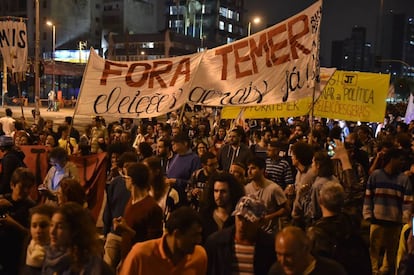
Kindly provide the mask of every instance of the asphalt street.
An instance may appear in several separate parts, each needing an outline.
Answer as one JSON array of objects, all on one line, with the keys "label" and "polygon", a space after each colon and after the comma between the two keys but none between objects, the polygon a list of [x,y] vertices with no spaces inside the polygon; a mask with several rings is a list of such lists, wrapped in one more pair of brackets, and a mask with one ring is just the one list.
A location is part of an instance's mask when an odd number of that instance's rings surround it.
[{"label": "asphalt street", "polygon": [[[65,116],[73,116],[75,108],[62,108],[58,111],[54,112],[55,111],[47,111],[47,107],[40,107],[40,115],[46,120],[51,118],[54,122],[55,127],[63,123]],[[34,106],[21,107],[19,106],[5,106],[0,108],[0,117],[5,116],[5,108],[10,108],[13,113],[13,118],[17,119],[22,117],[22,109],[26,121],[29,125],[34,122],[31,111],[34,109]],[[87,125],[91,123],[91,116],[81,115],[76,115],[74,118],[74,126],[80,130],[87,126]],[[113,121],[117,120],[115,117]],[[111,122],[106,119],[108,123]]]}]

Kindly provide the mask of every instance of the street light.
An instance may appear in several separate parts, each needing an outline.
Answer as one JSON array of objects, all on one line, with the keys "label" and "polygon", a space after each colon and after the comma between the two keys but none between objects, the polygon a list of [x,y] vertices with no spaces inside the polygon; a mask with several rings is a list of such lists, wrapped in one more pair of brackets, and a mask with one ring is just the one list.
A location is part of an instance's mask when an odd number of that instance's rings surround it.
[{"label": "street light", "polygon": [[252,24],[253,21],[253,24],[259,24],[261,22],[261,18],[259,17],[254,17],[253,20],[248,22],[248,36],[252,35],[251,34],[251,30]]},{"label": "street light", "polygon": [[55,91],[55,59],[56,41],[56,26],[51,21],[47,21],[46,23],[47,25],[52,27],[52,41],[53,39],[52,46],[52,90]]}]

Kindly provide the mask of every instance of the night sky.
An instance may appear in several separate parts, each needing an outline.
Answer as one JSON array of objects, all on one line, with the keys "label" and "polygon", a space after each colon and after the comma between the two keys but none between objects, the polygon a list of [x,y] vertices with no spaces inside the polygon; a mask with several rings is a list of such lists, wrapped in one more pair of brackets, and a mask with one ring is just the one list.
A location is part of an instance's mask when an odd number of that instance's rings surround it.
[{"label": "night sky", "polygon": [[[321,65],[326,67],[330,66],[331,42],[334,40],[343,40],[351,36],[352,27],[356,25],[366,27],[367,31],[367,42],[370,42],[374,47],[376,38],[377,20],[379,17],[381,0],[325,0],[323,3],[321,32]],[[245,4],[248,11],[248,17],[258,16],[262,18],[262,24],[254,27],[253,32],[257,31],[286,19],[305,9],[316,1],[312,0],[246,0]],[[405,12],[408,15],[414,16],[414,0],[383,0],[384,14],[391,10],[395,13],[401,13]]]}]

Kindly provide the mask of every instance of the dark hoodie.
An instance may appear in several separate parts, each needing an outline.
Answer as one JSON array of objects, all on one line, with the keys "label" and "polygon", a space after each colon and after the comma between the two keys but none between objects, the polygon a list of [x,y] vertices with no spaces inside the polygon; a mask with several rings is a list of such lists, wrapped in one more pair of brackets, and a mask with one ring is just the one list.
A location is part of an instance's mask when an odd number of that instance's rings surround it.
[{"label": "dark hoodie", "polygon": [[0,177],[0,194],[4,194],[11,193],[10,183],[11,177],[14,171],[19,167],[26,167],[26,166],[23,161],[25,157],[24,153],[22,151],[18,151],[15,149],[11,148],[11,149],[5,151],[5,153],[1,161],[1,165],[2,167]]},{"label": "dark hoodie", "polygon": [[332,259],[340,263],[344,267],[348,274],[372,274],[370,258],[368,247],[362,238],[356,225],[357,223],[352,220],[350,216],[342,213],[334,216],[320,218],[313,226],[308,229],[307,234],[311,241],[312,253],[315,256],[320,256]]}]

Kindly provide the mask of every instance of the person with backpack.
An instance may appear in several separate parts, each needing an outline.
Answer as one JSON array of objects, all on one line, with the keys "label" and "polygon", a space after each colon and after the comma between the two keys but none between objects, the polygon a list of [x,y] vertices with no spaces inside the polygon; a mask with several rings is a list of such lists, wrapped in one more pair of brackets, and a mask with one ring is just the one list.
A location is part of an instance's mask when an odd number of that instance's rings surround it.
[{"label": "person with backpack", "polygon": [[329,181],[324,184],[321,189],[319,195],[319,203],[322,213],[322,218],[317,221],[314,225],[307,230],[307,235],[311,241],[312,255],[329,258],[336,261],[342,265],[348,274],[372,275],[372,271],[369,251],[367,245],[361,237],[357,223],[354,223],[352,218],[341,211],[345,200],[345,193],[342,185],[337,182]]}]

